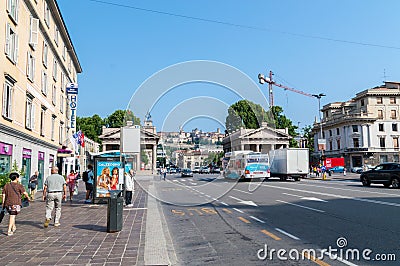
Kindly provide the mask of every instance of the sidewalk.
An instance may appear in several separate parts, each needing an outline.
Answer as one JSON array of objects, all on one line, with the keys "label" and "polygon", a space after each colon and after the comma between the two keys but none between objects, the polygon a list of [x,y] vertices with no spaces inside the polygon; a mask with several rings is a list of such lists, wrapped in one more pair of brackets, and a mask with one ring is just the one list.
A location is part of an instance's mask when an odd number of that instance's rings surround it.
[{"label": "sidewalk", "polygon": [[[354,181],[359,181],[360,179],[360,174],[346,172],[348,173],[345,175],[342,174],[344,173],[333,173],[330,177],[329,174],[326,174],[326,180],[331,180]],[[307,178],[307,179],[318,180],[323,180],[322,175],[321,173],[319,176],[315,176],[315,174],[310,175],[310,173]]]},{"label": "sidewalk", "polygon": [[45,216],[45,202],[41,201],[42,192],[37,193],[37,199],[26,208],[22,208],[21,212],[16,218],[17,231],[11,236],[7,236],[8,221],[9,215],[5,216],[0,226],[0,238],[1,244],[0,265],[138,265],[144,265],[144,251],[148,196],[146,192],[151,180],[140,182],[146,191],[136,185],[133,197],[133,208],[124,208],[123,215],[123,230],[115,233],[107,233],[107,204],[98,205],[84,204],[85,186],[83,182],[79,182],[79,195],[75,196],[72,203],[68,201],[62,203],[61,227],[54,227],[52,222],[47,229],[43,227]]}]

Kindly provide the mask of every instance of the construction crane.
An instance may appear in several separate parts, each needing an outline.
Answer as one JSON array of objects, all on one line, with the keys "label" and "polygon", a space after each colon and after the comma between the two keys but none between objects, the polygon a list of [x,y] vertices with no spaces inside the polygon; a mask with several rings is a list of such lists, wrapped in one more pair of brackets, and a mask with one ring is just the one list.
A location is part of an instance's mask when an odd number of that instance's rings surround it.
[{"label": "construction crane", "polygon": [[258,77],[260,85],[261,84],[268,83],[269,91],[269,102],[270,108],[274,106],[273,90],[272,86],[274,85],[278,87],[282,88],[285,90],[287,90],[304,95],[304,96],[313,97],[311,98],[315,97],[317,98],[326,95],[315,95],[311,94],[298,90],[291,88],[275,82],[272,78],[274,74],[273,73],[271,70],[269,73],[269,77],[265,78],[263,74],[259,74]]}]

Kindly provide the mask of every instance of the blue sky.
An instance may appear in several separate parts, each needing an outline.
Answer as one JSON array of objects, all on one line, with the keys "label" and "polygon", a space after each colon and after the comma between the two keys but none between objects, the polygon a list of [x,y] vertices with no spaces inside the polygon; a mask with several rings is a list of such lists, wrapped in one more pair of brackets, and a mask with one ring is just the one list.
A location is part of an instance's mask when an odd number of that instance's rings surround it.
[{"label": "blue sky", "polygon": [[[321,104],[351,99],[357,92],[383,84],[385,70],[386,80],[400,81],[400,44],[399,25],[396,11],[400,10],[400,1],[395,0],[379,1],[363,0],[343,1],[292,0],[260,1],[187,1],[181,0],[159,1],[109,0],[100,1],[89,0],[57,0],[84,72],[78,76],[79,88],[79,99],[78,116],[91,116],[97,114],[104,117],[119,109],[125,109],[136,90],[150,77],[159,71],[172,65],[192,60],[210,60],[224,63],[240,70],[258,84],[258,73],[268,74],[270,69],[274,72],[276,82],[311,94],[326,93],[326,97],[322,98]],[[229,105],[241,98],[219,86],[210,84],[187,84],[165,94],[150,111],[156,126],[160,128],[168,112],[187,98],[200,96],[217,98]],[[285,115],[296,125],[300,121],[300,127],[311,125],[318,114],[318,100],[274,87],[274,104],[283,107]],[[212,119],[200,116],[183,125],[186,131],[196,127],[206,130],[214,130],[222,125]],[[263,92],[268,102],[267,85],[257,85]],[[144,9],[179,15],[173,16],[138,9]],[[180,16],[199,18],[203,20],[184,18]],[[137,101],[133,104],[141,105],[141,101]],[[215,23],[204,20],[219,21]],[[208,109],[206,104],[201,108]]]}]

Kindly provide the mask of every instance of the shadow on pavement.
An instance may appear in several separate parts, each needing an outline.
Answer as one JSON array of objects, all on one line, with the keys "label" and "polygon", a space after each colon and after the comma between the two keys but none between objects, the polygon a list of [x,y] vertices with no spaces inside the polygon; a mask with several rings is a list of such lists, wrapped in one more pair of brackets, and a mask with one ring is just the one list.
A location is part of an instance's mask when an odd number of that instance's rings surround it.
[{"label": "shadow on pavement", "polygon": [[107,231],[107,227],[105,226],[95,225],[91,224],[88,224],[84,225],[76,225],[72,227],[85,230],[87,230],[101,232],[105,232]]}]

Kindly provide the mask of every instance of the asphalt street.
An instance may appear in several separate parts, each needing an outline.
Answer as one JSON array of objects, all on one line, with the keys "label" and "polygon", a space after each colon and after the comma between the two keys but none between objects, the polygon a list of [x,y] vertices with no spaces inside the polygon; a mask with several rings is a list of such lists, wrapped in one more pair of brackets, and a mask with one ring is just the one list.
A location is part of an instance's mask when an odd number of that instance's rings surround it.
[{"label": "asphalt street", "polygon": [[400,258],[399,242],[400,200],[400,190],[384,188],[381,184],[363,188],[356,174],[349,174],[345,177],[336,174],[326,180],[308,178],[297,182],[292,181],[282,182],[273,179],[262,182],[234,182],[226,180],[217,175],[196,175],[191,178],[182,178],[178,175],[168,175],[166,181],[160,180],[155,183],[155,196],[161,203],[163,212],[170,234],[178,264],[187,265],[200,265],[209,264],[228,265],[320,265],[398,265]]}]

